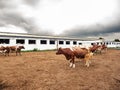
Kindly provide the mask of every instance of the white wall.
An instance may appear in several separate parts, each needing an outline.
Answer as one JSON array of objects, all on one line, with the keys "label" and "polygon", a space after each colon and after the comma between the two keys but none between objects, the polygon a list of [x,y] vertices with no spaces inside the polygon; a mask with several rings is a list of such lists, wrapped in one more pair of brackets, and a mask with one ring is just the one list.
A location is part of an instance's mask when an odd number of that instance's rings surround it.
[{"label": "white wall", "polygon": [[[78,46],[80,42],[81,43],[83,43],[79,46],[83,47],[87,47],[86,48],[91,46],[91,43],[95,43],[99,42],[99,43],[103,41],[99,40],[89,41],[84,41],[70,40],[65,40],[59,39],[61,40],[57,39],[59,40],[55,39],[51,39],[47,38],[49,39],[35,38],[22,38],[18,37],[20,38],[16,37],[8,37],[10,38],[6,37],[0,37],[2,39],[10,39],[10,43],[8,44],[0,44],[5,46],[18,45],[16,43],[16,39],[24,39],[25,41],[25,43],[24,44],[20,44],[20,45],[24,45],[26,51],[27,50],[32,50],[36,48],[36,49],[41,50],[47,50],[56,49],[60,47],[65,48],[75,46]],[[28,44],[28,40],[36,40],[36,44]],[[47,42],[47,44],[40,44],[40,40],[46,40]],[[55,40],[55,44],[49,44],[50,39],[51,40]],[[59,41],[63,41],[65,43],[63,44],[59,44]],[[66,41],[70,41],[70,44],[66,44]],[[76,43],[74,46],[73,42],[74,41],[76,41]]]},{"label": "white wall", "polygon": [[117,42],[110,41],[106,42],[107,46],[111,48],[115,48],[120,47],[120,42]]}]

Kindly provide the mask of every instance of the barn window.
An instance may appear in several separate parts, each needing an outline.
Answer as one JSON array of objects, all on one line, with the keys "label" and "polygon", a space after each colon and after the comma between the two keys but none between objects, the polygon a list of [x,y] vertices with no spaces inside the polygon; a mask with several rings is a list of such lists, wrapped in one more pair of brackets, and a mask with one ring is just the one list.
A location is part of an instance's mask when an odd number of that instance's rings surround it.
[{"label": "barn window", "polygon": [[91,45],[94,45],[94,43],[91,43]]},{"label": "barn window", "polygon": [[102,45],[104,43],[101,42],[100,44]]},{"label": "barn window", "polygon": [[99,45],[99,42],[97,42],[97,45]]},{"label": "barn window", "polygon": [[16,44],[24,44],[25,42],[25,40],[23,39],[16,39]]},{"label": "barn window", "polygon": [[116,43],[112,42],[113,45],[116,45],[114,44]]},{"label": "barn window", "polygon": [[82,43],[79,43],[79,45],[82,45]]},{"label": "barn window", "polygon": [[114,43],[110,42],[108,44],[110,45]]},{"label": "barn window", "polygon": [[106,44],[108,45],[110,43],[107,42]]},{"label": "barn window", "polygon": [[8,39],[0,39],[0,44],[9,44],[10,42],[10,40]]},{"label": "barn window", "polygon": [[40,40],[40,44],[47,44],[47,40]]},{"label": "barn window", "polygon": [[77,41],[73,41],[73,45],[76,45],[77,43]]},{"label": "barn window", "polygon": [[59,44],[64,44],[64,41],[59,41]]},{"label": "barn window", "polygon": [[31,44],[36,44],[36,40],[29,40],[28,43]]},{"label": "barn window", "polygon": [[70,43],[70,41],[66,41],[66,45],[69,45]]},{"label": "barn window", "polygon": [[55,40],[50,40],[49,44],[55,44]]}]

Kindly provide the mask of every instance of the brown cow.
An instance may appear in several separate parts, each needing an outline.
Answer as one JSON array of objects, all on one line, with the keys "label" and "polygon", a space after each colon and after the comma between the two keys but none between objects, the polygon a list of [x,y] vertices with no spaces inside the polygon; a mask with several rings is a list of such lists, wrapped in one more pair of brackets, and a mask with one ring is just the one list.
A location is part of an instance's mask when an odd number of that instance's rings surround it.
[{"label": "brown cow", "polygon": [[93,46],[89,48],[90,51],[94,53],[95,53],[98,48],[100,49],[101,46],[100,46],[96,44],[93,45]]},{"label": "brown cow", "polygon": [[79,47],[74,47],[72,48],[75,56],[77,58],[83,59],[82,58],[85,60],[85,64],[88,68],[90,63],[91,63],[90,59],[92,58],[93,54],[89,49],[83,48],[82,48],[78,46]]},{"label": "brown cow", "polygon": [[101,54],[103,50],[107,51],[107,46],[104,44],[100,45],[94,44],[93,46],[89,48],[90,51],[94,53],[96,52],[97,54],[99,52]]},{"label": "brown cow", "polygon": [[90,63],[90,58],[91,58],[93,54],[86,49],[84,48],[85,49],[77,48],[76,47],[71,50],[70,48],[59,48],[57,52],[56,53],[57,55],[62,54],[66,57],[67,60],[70,60],[70,67],[76,68],[75,67],[75,62],[74,64],[75,57],[78,58],[84,58],[84,59],[86,63],[87,64],[85,64],[88,68]]},{"label": "brown cow", "polygon": [[0,46],[0,53],[3,54],[4,54],[5,50],[5,47],[4,46]]},{"label": "brown cow", "polygon": [[107,51],[107,45],[104,44],[100,45],[102,46],[102,50],[103,50]]},{"label": "brown cow", "polygon": [[71,68],[73,64],[73,67],[75,67],[74,60],[75,57],[73,51],[69,48],[59,48],[57,52],[56,53],[57,55],[62,54],[65,56],[67,60],[70,60],[70,66]]},{"label": "brown cow", "polygon": [[8,46],[6,46],[5,49],[5,57],[6,55],[9,56],[10,51],[10,47]]},{"label": "brown cow", "polygon": [[20,46],[16,45],[17,46],[9,46],[11,52],[15,52],[14,51],[16,52],[16,57],[18,54],[18,52],[20,56],[21,54],[21,49],[25,49],[24,46]]},{"label": "brown cow", "polygon": [[8,55],[9,56],[10,49],[7,45],[6,47],[4,46],[0,46],[0,53],[4,54],[5,56]]}]

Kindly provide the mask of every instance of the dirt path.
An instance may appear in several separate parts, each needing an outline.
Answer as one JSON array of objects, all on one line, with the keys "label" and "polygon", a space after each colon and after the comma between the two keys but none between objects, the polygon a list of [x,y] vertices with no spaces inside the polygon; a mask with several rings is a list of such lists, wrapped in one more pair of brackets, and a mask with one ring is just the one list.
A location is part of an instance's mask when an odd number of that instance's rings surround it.
[{"label": "dirt path", "polygon": [[8,57],[7,55],[7,57],[0,55],[0,90],[120,90],[120,50],[108,50],[108,52],[106,53],[101,54],[103,55],[98,54],[93,57],[92,62],[89,68],[88,68],[84,66],[84,62],[77,59],[76,60],[75,65],[76,63],[76,68],[73,68],[75,69],[69,67],[69,63],[65,58],[63,55],[57,55],[56,56],[55,51],[39,52],[26,52],[22,53],[22,56],[15,56],[15,53],[14,53]]}]

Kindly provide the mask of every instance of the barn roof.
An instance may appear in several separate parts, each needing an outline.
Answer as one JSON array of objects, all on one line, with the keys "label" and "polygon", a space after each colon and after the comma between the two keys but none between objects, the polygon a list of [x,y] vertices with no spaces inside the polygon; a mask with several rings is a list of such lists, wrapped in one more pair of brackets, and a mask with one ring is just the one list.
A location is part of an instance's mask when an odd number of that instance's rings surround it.
[{"label": "barn roof", "polygon": [[34,34],[22,33],[12,33],[6,32],[8,33],[4,32],[0,32],[0,37],[15,37],[28,38],[37,38],[50,39],[55,39],[68,40],[74,40],[87,41],[99,40],[101,39],[93,38],[74,38],[70,37],[56,36],[43,36]]}]

